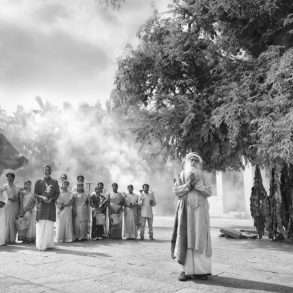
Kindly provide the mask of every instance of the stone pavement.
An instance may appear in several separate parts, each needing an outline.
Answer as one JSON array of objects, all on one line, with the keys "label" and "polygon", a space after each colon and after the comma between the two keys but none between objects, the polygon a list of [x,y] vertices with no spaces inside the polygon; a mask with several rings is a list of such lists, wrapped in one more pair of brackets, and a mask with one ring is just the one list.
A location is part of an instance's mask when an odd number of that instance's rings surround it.
[{"label": "stone pavement", "polygon": [[183,293],[200,292],[271,292],[286,293],[293,292],[293,245],[272,242],[268,240],[231,240],[219,237],[218,227],[235,225],[244,227],[249,225],[249,221],[228,219],[212,219],[213,261],[213,275],[209,281],[196,281],[180,282],[176,280],[181,267],[170,259],[170,239],[172,219],[167,218],[157,218],[155,230],[155,241],[111,241],[107,240],[83,242],[59,245],[53,250],[39,253],[32,245],[17,244],[12,246],[0,247],[0,293],[4,293],[69,292],[164,292],[168,293],[177,292]]}]

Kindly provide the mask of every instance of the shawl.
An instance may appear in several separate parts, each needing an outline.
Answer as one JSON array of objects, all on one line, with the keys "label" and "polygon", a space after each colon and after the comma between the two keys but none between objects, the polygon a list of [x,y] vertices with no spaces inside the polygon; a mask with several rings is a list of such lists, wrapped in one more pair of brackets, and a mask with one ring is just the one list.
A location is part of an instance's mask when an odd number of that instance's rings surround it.
[{"label": "shawl", "polygon": [[[178,263],[184,265],[186,256],[187,248],[187,207],[186,198],[183,198],[178,201],[175,217],[174,224],[172,233],[171,244],[171,254],[172,258],[177,260]],[[176,246],[176,251],[175,249]]]},{"label": "shawl", "polygon": [[[191,192],[189,184],[190,181],[194,185],[193,189],[195,192],[199,192],[202,196],[196,198],[194,204],[200,206],[205,197],[209,196],[210,192],[209,187],[205,185],[202,174],[198,173],[186,173],[182,172],[180,177],[179,184],[174,187],[174,192],[179,198],[176,211],[171,241],[171,256],[176,259],[178,263],[184,265],[186,256],[187,248],[194,247],[195,243],[188,243],[187,211],[187,194]],[[210,255],[212,251],[209,244],[207,250],[208,250],[207,254]],[[205,239],[201,239],[200,244],[203,244]],[[204,197],[201,200],[200,197]]]}]

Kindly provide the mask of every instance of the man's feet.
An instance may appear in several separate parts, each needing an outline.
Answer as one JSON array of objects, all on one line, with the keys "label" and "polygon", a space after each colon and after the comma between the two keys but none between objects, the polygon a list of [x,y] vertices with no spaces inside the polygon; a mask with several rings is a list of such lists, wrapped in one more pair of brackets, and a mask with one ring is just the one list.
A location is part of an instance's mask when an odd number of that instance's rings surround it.
[{"label": "man's feet", "polygon": [[179,281],[186,281],[191,279],[191,276],[185,274],[185,272],[181,272],[178,278]]},{"label": "man's feet", "polygon": [[208,280],[208,276],[210,275],[207,274],[203,274],[199,275],[193,275],[193,279],[198,280]]}]

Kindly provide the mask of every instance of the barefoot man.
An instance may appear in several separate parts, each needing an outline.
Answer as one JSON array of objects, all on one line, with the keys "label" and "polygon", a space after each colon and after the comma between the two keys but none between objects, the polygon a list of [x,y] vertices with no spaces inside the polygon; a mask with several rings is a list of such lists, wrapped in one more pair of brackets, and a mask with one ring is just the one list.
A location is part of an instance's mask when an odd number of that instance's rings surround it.
[{"label": "barefoot man", "polygon": [[207,198],[210,194],[210,189],[206,184],[203,176],[202,167],[202,160],[200,156],[195,153],[189,153],[185,159],[183,171],[181,172],[179,180],[175,182],[174,190],[175,194],[178,198],[178,202],[177,207],[171,245],[171,249],[172,257],[176,259],[182,266],[183,270],[179,276],[179,281],[185,281],[191,279],[207,279],[211,272],[211,239],[209,229],[209,206]]},{"label": "barefoot man", "polygon": [[44,168],[44,178],[39,180],[35,184],[35,188],[34,192],[37,200],[36,231],[36,248],[40,250],[45,250],[48,248],[53,248],[54,244],[54,223],[56,220],[56,207],[55,203],[60,193],[59,186],[57,180],[51,179],[51,166],[47,165]]}]

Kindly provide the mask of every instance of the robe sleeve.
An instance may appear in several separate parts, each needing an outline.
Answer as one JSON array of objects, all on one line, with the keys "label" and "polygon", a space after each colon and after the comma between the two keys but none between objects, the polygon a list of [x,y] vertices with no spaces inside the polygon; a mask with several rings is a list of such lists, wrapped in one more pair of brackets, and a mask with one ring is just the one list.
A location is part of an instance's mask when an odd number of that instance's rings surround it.
[{"label": "robe sleeve", "polygon": [[211,188],[206,182],[204,178],[204,177],[195,185],[195,189],[200,192],[203,196],[207,197],[211,196]]},{"label": "robe sleeve", "polygon": [[190,192],[190,187],[188,183],[187,183],[180,185],[176,185],[173,187],[173,191],[176,196],[180,198],[181,198],[188,194],[189,190]]}]

